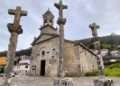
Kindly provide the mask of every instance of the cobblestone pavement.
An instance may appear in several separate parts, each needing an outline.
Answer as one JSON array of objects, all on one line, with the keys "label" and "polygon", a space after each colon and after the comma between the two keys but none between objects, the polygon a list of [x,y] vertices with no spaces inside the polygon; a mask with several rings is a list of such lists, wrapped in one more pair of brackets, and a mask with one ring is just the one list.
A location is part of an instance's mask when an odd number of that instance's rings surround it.
[{"label": "cobblestone pavement", "polygon": [[[20,76],[18,77],[12,78],[12,82],[11,86],[53,86],[53,81],[54,79],[53,78],[43,77],[32,77],[24,76]],[[90,77],[81,77],[79,78],[73,78],[74,84],[74,86],[95,86],[93,84],[93,80],[96,78]],[[120,78],[112,78],[114,81],[114,86],[120,86]],[[3,78],[0,78],[0,86],[4,86],[2,85],[4,81]]]}]

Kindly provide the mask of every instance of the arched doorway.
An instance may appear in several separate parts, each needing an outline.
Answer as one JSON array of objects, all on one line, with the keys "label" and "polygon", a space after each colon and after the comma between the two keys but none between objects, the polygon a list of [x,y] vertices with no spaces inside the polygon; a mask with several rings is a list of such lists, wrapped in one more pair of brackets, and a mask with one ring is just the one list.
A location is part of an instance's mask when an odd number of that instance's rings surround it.
[{"label": "arched doorway", "polygon": [[45,76],[45,71],[46,61],[45,60],[41,60],[41,65],[40,63],[41,67],[40,74],[41,76]]}]

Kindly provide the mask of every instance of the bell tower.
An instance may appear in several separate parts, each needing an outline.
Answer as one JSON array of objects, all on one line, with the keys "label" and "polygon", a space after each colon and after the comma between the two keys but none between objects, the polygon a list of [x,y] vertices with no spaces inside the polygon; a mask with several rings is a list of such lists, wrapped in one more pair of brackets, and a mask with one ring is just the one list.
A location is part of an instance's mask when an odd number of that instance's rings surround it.
[{"label": "bell tower", "polygon": [[58,29],[54,28],[54,16],[50,10],[48,9],[43,15],[43,26],[39,29],[41,30],[41,34],[44,34],[42,33],[47,34],[57,34],[57,30]]},{"label": "bell tower", "polygon": [[54,15],[52,13],[48,8],[47,13],[46,11],[44,15],[43,13],[43,17],[44,25],[51,25],[52,27],[53,23]]}]

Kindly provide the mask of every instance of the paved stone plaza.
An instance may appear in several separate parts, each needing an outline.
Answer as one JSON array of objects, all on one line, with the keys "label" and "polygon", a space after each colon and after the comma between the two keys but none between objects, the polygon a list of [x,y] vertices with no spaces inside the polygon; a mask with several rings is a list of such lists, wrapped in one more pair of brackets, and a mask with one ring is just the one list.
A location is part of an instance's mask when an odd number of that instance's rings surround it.
[{"label": "paved stone plaza", "polygon": [[[55,79],[44,77],[33,77],[24,76],[20,77],[19,78],[17,77],[13,78],[12,81],[12,85],[10,86],[53,86],[53,80]],[[93,79],[96,79],[92,77],[81,77],[79,78],[73,78],[74,84],[74,86],[94,86],[93,83]],[[114,86],[120,86],[120,78],[111,78],[113,79],[115,83]],[[0,78],[0,86],[2,86],[3,81],[4,82],[3,78]]]}]

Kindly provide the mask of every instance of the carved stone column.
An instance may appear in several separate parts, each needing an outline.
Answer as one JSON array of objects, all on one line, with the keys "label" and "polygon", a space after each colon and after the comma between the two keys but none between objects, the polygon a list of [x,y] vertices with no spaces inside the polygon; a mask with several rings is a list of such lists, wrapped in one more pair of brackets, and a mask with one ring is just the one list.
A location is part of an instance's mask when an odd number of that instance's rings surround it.
[{"label": "carved stone column", "polygon": [[89,26],[92,31],[94,46],[94,48],[98,51],[96,55],[98,65],[99,75],[98,79],[94,80],[94,85],[97,86],[113,86],[113,81],[111,80],[105,79],[104,70],[104,65],[103,58],[101,54],[100,41],[98,38],[97,29],[101,26],[97,25],[95,24],[97,23],[93,23],[89,25]]},{"label": "carved stone column", "polygon": [[55,6],[59,11],[59,16],[58,20],[57,24],[58,22],[60,32],[58,33],[60,34],[59,37],[59,60],[58,73],[58,77],[60,78],[55,79],[54,82],[53,86],[73,86],[73,80],[69,78],[64,78],[64,62],[63,64],[64,60],[64,26],[66,22],[66,20],[67,19],[63,18],[63,10],[68,8],[67,7],[65,4],[64,6],[62,0],[60,0],[59,3],[60,4],[55,4]]},{"label": "carved stone column", "polygon": [[8,81],[10,77],[10,73],[12,72],[14,64],[14,61],[16,53],[16,49],[17,43],[18,35],[22,33],[22,29],[20,23],[19,25],[21,16],[26,16],[27,14],[27,12],[26,11],[22,11],[21,8],[22,7],[16,7],[15,11],[14,9],[9,9],[8,12],[10,15],[14,15],[15,16],[13,24],[11,23],[10,22],[7,26],[9,31],[11,35],[9,42],[10,42],[8,46],[8,51],[7,55],[8,61],[5,71],[6,76],[5,85],[8,86],[9,86],[9,82]]}]

